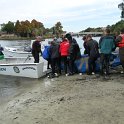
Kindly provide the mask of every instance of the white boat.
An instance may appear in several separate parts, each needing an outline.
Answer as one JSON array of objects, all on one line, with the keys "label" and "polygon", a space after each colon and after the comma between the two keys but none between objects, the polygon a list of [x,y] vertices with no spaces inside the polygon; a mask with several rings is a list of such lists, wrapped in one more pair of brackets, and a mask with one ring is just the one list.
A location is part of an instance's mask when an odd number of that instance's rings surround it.
[{"label": "white boat", "polygon": [[31,54],[32,56],[31,51],[26,51],[24,48],[23,46],[23,48],[18,46],[13,46],[15,47],[4,47],[3,53],[5,57],[28,57],[30,55],[31,57]]},{"label": "white boat", "polygon": [[0,61],[0,74],[3,75],[19,76],[22,77],[37,78],[39,78],[43,76],[47,73],[47,64],[45,63],[47,63],[41,56],[40,59],[40,63],[34,63],[34,59],[32,57],[28,56],[27,58],[23,57],[24,58],[20,57],[22,58],[5,58],[1,60]]},{"label": "white boat", "polygon": [[[2,51],[5,57],[25,57],[32,56],[31,49],[31,47],[29,46],[26,47],[22,46],[17,46],[9,47],[5,46],[3,51]],[[44,49],[44,46],[46,45],[42,44],[41,47],[41,51],[45,50]]]}]

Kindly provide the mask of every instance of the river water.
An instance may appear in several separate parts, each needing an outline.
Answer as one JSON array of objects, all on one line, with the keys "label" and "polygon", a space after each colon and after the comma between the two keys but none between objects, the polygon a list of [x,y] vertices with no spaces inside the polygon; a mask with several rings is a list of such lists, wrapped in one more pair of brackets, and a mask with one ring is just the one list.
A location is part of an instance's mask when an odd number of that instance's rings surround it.
[{"label": "river water", "polygon": [[[7,76],[0,75],[0,105],[5,103],[12,99],[13,98],[19,95],[28,90],[28,89],[32,87],[38,83],[44,82],[43,81],[41,78],[40,81],[36,79],[24,78],[17,77]],[[2,46],[26,46],[31,44],[31,41],[24,41],[26,40],[20,41],[14,41],[0,40],[1,47]],[[83,46],[83,42],[82,37],[75,37],[75,38],[81,49],[81,53],[83,53],[84,49]],[[99,37],[95,37],[92,39],[96,39],[94,40],[99,41]],[[44,42],[43,43],[43,44],[47,44],[48,43],[48,39]]]}]

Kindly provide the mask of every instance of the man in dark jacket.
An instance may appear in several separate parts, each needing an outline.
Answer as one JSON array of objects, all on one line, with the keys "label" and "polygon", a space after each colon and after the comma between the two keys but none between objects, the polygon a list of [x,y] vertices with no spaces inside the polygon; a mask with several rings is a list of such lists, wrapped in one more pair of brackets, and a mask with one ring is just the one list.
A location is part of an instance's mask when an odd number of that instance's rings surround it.
[{"label": "man in dark jacket", "polygon": [[78,70],[75,64],[76,59],[80,59],[81,57],[80,49],[78,44],[76,40],[73,38],[72,38],[71,34],[66,34],[66,36],[65,36],[69,41],[70,45],[69,50],[69,67],[70,75],[73,75],[74,73],[78,73]]},{"label": "man in dark jacket", "polygon": [[32,48],[32,55],[34,58],[34,63],[39,63],[39,53],[41,53],[41,44],[40,43],[42,38],[40,37],[42,36],[38,36],[34,42],[33,41]]},{"label": "man in dark jacket", "polygon": [[89,69],[88,74],[95,74],[96,63],[95,62],[99,56],[98,45],[97,41],[93,40],[91,35],[87,35],[87,51],[89,56],[88,63]]},{"label": "man in dark jacket", "polygon": [[[55,70],[57,66],[57,73],[62,74],[61,73],[61,68],[60,57],[59,48],[59,44],[57,44],[54,40],[53,42],[52,40],[51,45],[49,49],[50,56],[51,60],[52,74],[52,77],[54,77],[56,72],[56,70]],[[59,74],[57,74],[57,75],[58,75]]]}]

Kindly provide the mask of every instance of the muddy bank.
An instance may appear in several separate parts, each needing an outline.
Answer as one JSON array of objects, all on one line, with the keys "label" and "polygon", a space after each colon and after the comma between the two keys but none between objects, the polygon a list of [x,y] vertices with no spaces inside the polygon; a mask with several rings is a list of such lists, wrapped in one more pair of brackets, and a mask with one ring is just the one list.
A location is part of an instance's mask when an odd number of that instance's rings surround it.
[{"label": "muddy bank", "polygon": [[124,75],[116,74],[112,74],[108,79],[104,79],[104,78],[97,75],[90,76],[84,75],[77,75],[66,77],[61,75],[59,78],[49,79],[45,78],[43,81],[43,79],[35,80],[36,85],[32,87],[26,92],[22,93],[11,100],[2,107],[0,114],[0,123],[3,124],[123,124],[124,122]]}]

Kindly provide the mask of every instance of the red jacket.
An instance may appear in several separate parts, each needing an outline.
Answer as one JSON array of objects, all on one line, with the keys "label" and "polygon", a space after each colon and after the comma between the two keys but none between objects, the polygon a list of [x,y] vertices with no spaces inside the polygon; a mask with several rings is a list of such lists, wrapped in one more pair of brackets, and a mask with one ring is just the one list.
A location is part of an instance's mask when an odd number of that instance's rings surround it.
[{"label": "red jacket", "polygon": [[60,44],[60,52],[61,56],[68,56],[69,54],[69,49],[70,45],[68,40],[63,40]]},{"label": "red jacket", "polygon": [[117,44],[118,47],[120,48],[124,47],[124,34],[119,35],[122,37],[122,41]]}]

